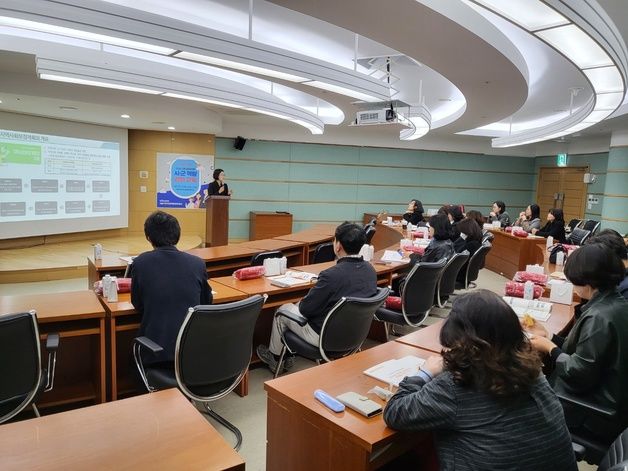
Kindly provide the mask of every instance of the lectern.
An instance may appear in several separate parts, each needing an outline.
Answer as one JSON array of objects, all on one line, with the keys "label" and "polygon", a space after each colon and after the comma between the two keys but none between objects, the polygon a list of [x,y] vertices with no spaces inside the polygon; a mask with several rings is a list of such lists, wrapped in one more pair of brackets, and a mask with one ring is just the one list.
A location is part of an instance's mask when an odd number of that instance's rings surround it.
[{"label": "lectern", "polygon": [[227,245],[228,243],[229,204],[230,196],[209,196],[206,203],[206,226],[205,243],[206,247],[211,247]]}]

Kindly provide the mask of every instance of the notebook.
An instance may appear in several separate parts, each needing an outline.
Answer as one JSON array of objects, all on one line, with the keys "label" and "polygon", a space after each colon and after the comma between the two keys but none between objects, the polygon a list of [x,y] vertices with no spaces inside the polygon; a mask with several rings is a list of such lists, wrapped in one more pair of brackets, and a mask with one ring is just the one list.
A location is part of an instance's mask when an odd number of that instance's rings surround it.
[{"label": "notebook", "polygon": [[407,376],[415,375],[418,371],[420,366],[426,363],[424,359],[414,356],[407,356],[402,358],[389,360],[376,365],[364,371],[364,374],[384,382],[388,384],[392,384],[396,386]]},{"label": "notebook", "polygon": [[522,317],[527,314],[536,320],[545,322],[549,319],[552,306],[552,303],[535,300],[527,300],[520,298],[505,296],[503,296],[504,301],[512,307],[518,317]]}]

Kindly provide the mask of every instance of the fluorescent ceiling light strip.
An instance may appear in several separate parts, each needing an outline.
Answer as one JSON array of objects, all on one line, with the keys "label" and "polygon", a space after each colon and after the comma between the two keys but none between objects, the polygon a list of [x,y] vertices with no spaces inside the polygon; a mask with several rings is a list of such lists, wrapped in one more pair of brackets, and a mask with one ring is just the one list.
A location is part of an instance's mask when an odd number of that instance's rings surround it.
[{"label": "fluorescent ceiling light strip", "polygon": [[568,19],[550,7],[540,2],[525,0],[471,0],[476,3],[483,6],[504,17],[510,21],[529,31],[553,27],[570,23]]},{"label": "fluorescent ceiling light strip", "polygon": [[10,36],[62,44],[66,44],[72,46],[95,50],[99,50],[101,47],[101,43],[65,36],[18,28],[7,26],[0,26],[0,35]]},{"label": "fluorescent ceiling light strip", "polygon": [[214,57],[193,53],[182,51],[172,56],[182,59],[196,61],[218,66],[225,67],[271,77],[294,82],[303,82],[309,79],[298,76],[270,69],[230,60],[222,59]]},{"label": "fluorescent ceiling light strip", "polygon": [[621,92],[614,92],[612,93],[605,93],[597,94],[596,101],[596,109],[616,109],[622,102],[625,95]]},{"label": "fluorescent ceiling light strip", "polygon": [[313,134],[323,134],[323,128],[312,123],[308,123],[303,120],[285,115],[275,112],[252,107],[243,107],[245,110],[270,116],[290,121],[305,127],[310,130]]},{"label": "fluorescent ceiling light strip", "polygon": [[4,17],[0,17],[0,25],[8,26],[69,37],[124,47],[141,50],[158,54],[167,55],[171,54],[176,51],[175,49],[134,41],[116,37],[69,28],[38,22],[31,21],[18,18]]},{"label": "fluorescent ceiling light strip", "polygon": [[584,31],[574,24],[568,25],[537,32],[536,35],[544,41],[556,49],[581,69],[585,69],[595,67],[612,66],[613,62],[608,54],[588,35]]},{"label": "fluorescent ceiling light strip", "polygon": [[614,110],[594,110],[586,117],[584,121],[589,122],[599,122],[603,120],[611,114]]},{"label": "fluorescent ceiling light strip", "polygon": [[243,108],[243,106],[230,103],[218,100],[204,98],[186,95],[168,92],[163,94],[163,96],[186,100],[195,101],[217,105],[222,106],[233,108],[239,108],[237,109]]},{"label": "fluorescent ceiling light strip", "polygon": [[48,80],[71,83],[92,86],[122,90],[157,95],[163,92],[154,90],[138,87],[109,82],[104,82],[93,80],[47,73],[39,73],[39,79]]},{"label": "fluorescent ceiling light strip", "polygon": [[585,70],[583,72],[587,77],[591,83],[596,93],[619,92],[624,93],[624,83],[621,75],[617,67],[613,66],[609,67],[605,67]]},{"label": "fluorescent ceiling light strip", "polygon": [[306,85],[325,90],[351,97],[368,102],[378,102],[382,101],[381,99],[347,88],[319,81],[311,81],[303,83]]}]

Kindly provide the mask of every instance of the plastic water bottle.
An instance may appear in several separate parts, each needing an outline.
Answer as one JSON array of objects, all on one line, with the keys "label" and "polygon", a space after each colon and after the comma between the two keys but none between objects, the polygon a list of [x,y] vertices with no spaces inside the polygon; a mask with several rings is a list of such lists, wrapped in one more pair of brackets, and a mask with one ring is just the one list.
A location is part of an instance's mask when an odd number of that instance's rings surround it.
[{"label": "plastic water bottle", "polygon": [[553,236],[549,236],[547,237],[546,246],[548,249],[554,245],[554,241]]},{"label": "plastic water bottle", "polygon": [[102,281],[103,297],[108,299],[111,283],[111,276],[108,274],[103,277]]},{"label": "plastic water bottle", "polygon": [[558,266],[562,266],[564,265],[564,261],[565,255],[563,251],[559,251],[557,254],[556,259],[556,265]]},{"label": "plastic water bottle", "polygon": [[533,282],[529,280],[525,282],[524,287],[524,294],[523,298],[527,300],[533,300],[534,296],[534,284]]},{"label": "plastic water bottle", "polygon": [[107,301],[110,302],[117,302],[118,300],[117,278],[116,276],[112,276],[110,280],[109,288],[107,296]]}]

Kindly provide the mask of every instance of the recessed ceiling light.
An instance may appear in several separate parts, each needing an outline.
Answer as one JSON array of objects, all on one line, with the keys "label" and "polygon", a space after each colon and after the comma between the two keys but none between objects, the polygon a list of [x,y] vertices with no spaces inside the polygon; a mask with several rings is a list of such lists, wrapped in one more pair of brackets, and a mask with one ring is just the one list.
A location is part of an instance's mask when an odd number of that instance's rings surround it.
[{"label": "recessed ceiling light", "polygon": [[450,98],[439,98],[438,101],[443,102],[450,102],[453,100]]},{"label": "recessed ceiling light", "polygon": [[123,114],[121,115],[120,116],[120,117],[125,119],[129,119],[132,117],[128,114]]},{"label": "recessed ceiling light", "polygon": [[66,111],[77,111],[78,109],[77,107],[69,106],[60,106],[59,109]]},{"label": "recessed ceiling light", "polygon": [[166,124],[166,122],[162,121],[154,121],[156,122],[152,122],[152,124],[161,125]]},{"label": "recessed ceiling light", "polygon": [[168,128],[166,129],[171,130],[175,130],[175,127],[173,126],[168,126]]}]

